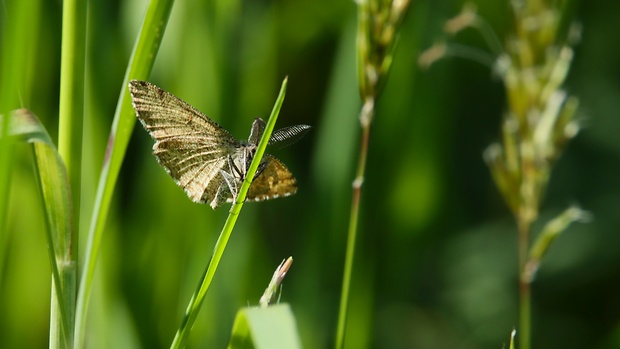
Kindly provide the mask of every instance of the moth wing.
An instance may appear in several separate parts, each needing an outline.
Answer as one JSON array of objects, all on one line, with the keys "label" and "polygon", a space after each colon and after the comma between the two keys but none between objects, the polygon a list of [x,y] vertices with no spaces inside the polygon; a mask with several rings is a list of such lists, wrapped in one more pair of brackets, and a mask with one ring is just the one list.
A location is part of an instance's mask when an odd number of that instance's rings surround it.
[{"label": "moth wing", "polygon": [[143,126],[155,141],[153,151],[159,162],[180,187],[184,189],[190,199],[196,202],[203,203],[213,200],[223,193],[219,193],[222,182],[219,177],[221,170],[227,162],[227,156],[232,153],[240,146],[239,142],[218,124],[184,101],[152,84],[144,81],[132,80],[129,85],[132,102],[138,118]]},{"label": "moth wing", "polygon": [[256,178],[253,181],[249,189],[246,200],[251,201],[259,201],[292,195],[296,193],[297,189],[297,184],[293,175],[283,163],[275,157],[268,155],[264,155],[263,160],[268,163],[262,173]]}]

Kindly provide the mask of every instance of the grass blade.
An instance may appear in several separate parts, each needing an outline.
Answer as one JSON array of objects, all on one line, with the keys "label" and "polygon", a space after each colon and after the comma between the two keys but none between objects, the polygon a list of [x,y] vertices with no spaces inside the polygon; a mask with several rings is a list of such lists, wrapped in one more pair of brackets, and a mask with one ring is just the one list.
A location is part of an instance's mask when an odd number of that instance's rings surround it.
[{"label": "grass blade", "polygon": [[105,223],[114,189],[136,119],[131,104],[127,84],[130,79],[137,79],[146,80],[149,76],[167,24],[174,0],[153,0],[149,2],[145,18],[138,38],[122,85],[110,135],[95,201],[85,254],[85,263],[80,280],[76,314],[75,343],[77,348],[81,348],[84,344],[87,309],[90,296],[97,257]]},{"label": "grass blade", "polygon": [[52,307],[50,337],[50,347],[69,347],[75,295],[76,263],[73,259],[72,249],[73,215],[69,180],[65,166],[56,148],[47,132],[36,116],[26,109],[20,109],[11,114],[11,134],[32,145],[35,168],[35,173],[40,191],[45,219],[46,235],[53,281],[52,298]]},{"label": "grass blade", "polygon": [[181,348],[185,347],[189,334],[197,316],[216,271],[229,239],[249,189],[251,182],[261,161],[270,137],[272,133],[284,99],[287,85],[287,79],[285,78],[282,84],[280,92],[276,101],[257,149],[255,155],[240,189],[238,196],[235,202],[232,206],[226,221],[214,248],[214,252],[204,272],[197,288],[189,303],[184,317],[172,343],[170,348]]},{"label": "grass blade", "polygon": [[[87,4],[86,0],[65,0],[63,4],[63,11],[61,60],[59,119],[58,151],[64,162],[71,185],[71,190],[73,202],[73,208],[74,226],[79,227],[79,217],[81,177],[83,120],[84,110],[84,85],[86,41],[86,26]],[[73,237],[74,253],[77,259],[78,234]]]}]

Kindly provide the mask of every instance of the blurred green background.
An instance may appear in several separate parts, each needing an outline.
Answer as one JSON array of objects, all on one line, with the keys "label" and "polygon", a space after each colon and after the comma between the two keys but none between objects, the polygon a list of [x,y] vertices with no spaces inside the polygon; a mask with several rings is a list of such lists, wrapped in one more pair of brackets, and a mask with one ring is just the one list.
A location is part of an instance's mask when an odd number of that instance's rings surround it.
[{"label": "blurred green background", "polygon": [[[497,138],[504,105],[503,85],[485,66],[464,59],[445,59],[423,72],[416,65],[418,54],[439,38],[444,21],[460,12],[462,1],[414,1],[403,25],[395,62],[373,124],[350,306],[347,348],[501,348],[517,324],[516,229],[482,159],[482,150]],[[305,348],[329,348],[334,342],[354,170],[357,159],[359,102],[355,66],[355,3],[347,0],[211,1],[186,0],[175,4],[150,81],[192,104],[240,138],[246,138],[254,116],[268,117],[283,77],[290,77],[287,96],[278,122],[281,127],[301,123],[312,125],[313,130],[294,146],[270,152],[285,162],[298,179],[299,191],[294,197],[245,205],[188,344],[195,348],[222,348],[228,342],[235,313],[240,307],[256,304],[278,263],[290,255],[295,261],[284,283],[282,301],[291,304]],[[620,348],[620,121],[620,47],[618,41],[620,1],[572,1],[567,15],[581,21],[584,29],[565,88],[581,100],[580,117],[585,127],[556,164],[535,233],[543,223],[574,202],[593,213],[592,223],[574,225],[553,244],[533,286],[533,343],[535,348]],[[151,156],[152,140],[139,125],[130,144],[104,236],[89,316],[88,348],[168,348],[227,215],[227,207],[214,212],[206,205],[193,204]],[[28,148],[20,146],[13,171],[7,231],[2,233],[8,242],[0,282],[0,348],[46,348],[49,328],[50,273],[43,224]],[[129,56],[146,8],[147,1],[89,1],[81,236],[80,244],[84,244],[107,138]],[[39,117],[55,139],[57,132],[62,1],[42,1],[31,17],[34,34],[27,67],[32,88],[21,92],[23,104]],[[479,11],[503,39],[509,29],[510,17],[507,1],[477,1]],[[456,38],[460,44],[484,47],[476,32],[466,32]],[[12,0],[5,0],[0,7],[0,23],[11,15]],[[3,38],[12,35],[10,26],[1,25]]]}]

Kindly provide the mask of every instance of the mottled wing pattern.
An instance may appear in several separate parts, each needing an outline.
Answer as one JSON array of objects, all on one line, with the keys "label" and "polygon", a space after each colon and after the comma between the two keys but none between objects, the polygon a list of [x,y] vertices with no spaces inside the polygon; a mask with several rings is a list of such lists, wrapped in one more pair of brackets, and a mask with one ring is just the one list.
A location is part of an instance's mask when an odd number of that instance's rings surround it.
[{"label": "mottled wing pattern", "polygon": [[246,200],[251,201],[259,201],[292,195],[296,193],[297,189],[297,184],[295,179],[292,174],[280,160],[272,156],[265,154],[263,157],[263,161],[268,163],[260,175],[254,179],[249,189]]},{"label": "mottled wing pattern", "polygon": [[213,208],[226,200],[230,194],[220,175],[220,170],[227,169],[227,157],[240,147],[240,143],[218,124],[184,101],[150,83],[143,81],[132,80],[129,84],[133,105],[139,120],[155,141],[153,150],[159,162],[166,170],[179,186],[183,188],[191,200],[201,203],[211,202]]}]

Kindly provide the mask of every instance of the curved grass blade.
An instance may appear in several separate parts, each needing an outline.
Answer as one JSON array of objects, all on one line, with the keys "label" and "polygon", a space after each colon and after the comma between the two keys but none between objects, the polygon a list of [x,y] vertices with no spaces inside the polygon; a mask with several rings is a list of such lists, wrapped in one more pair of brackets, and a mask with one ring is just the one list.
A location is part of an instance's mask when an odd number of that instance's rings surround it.
[{"label": "curved grass blade", "polygon": [[130,79],[147,79],[150,73],[165,30],[174,0],[150,0],[143,24],[133,52],[123,81],[110,135],[100,179],[97,190],[85,254],[85,265],[82,272],[77,303],[75,334],[75,343],[77,348],[81,348],[84,343],[86,318],[88,306],[97,257],[112,196],[133,128],[136,121],[127,85]]},{"label": "curved grass blade", "polygon": [[272,133],[284,99],[287,85],[287,78],[285,78],[282,84],[280,91],[257,148],[254,157],[239,191],[236,200],[232,206],[224,226],[216,243],[213,254],[204,272],[197,288],[189,303],[184,317],[172,343],[170,348],[181,348],[185,347],[189,334],[197,316],[216,271],[246,197],[252,180],[262,159],[269,140]]},{"label": "curved grass blade", "polygon": [[[35,172],[42,201],[47,242],[53,281],[51,327],[50,331],[51,337],[59,339],[56,345],[62,345],[68,348],[71,341],[70,332],[74,312],[76,263],[72,254],[73,211],[72,206],[70,184],[65,166],[58,152],[49,135],[36,116],[26,109],[21,109],[11,113],[9,134],[16,137],[24,142],[31,143],[35,167]],[[59,312],[58,316],[54,316],[55,311]]]}]

